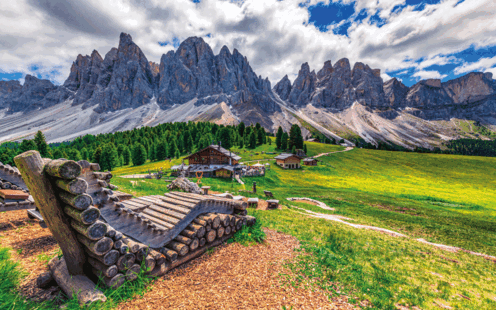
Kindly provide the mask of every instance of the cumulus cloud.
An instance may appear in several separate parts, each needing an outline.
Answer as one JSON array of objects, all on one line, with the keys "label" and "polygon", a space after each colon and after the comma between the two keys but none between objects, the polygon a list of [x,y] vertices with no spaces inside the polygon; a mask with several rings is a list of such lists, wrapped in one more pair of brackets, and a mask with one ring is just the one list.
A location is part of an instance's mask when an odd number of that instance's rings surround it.
[{"label": "cumulus cloud", "polygon": [[484,71],[493,72],[493,74],[496,69],[496,68],[492,68],[492,67],[496,66],[496,55],[495,57],[489,58],[482,58],[480,59],[476,62],[470,63],[466,63],[459,67],[455,69],[455,74],[461,74],[470,72],[475,71]]},{"label": "cumulus cloud", "polygon": [[[359,21],[351,17],[347,35],[334,34],[332,30],[322,32],[309,22],[310,16],[308,7],[319,3],[329,4],[330,0],[256,0],[234,1],[203,0],[198,3],[187,0],[168,1],[154,0],[17,0],[4,2],[0,11],[0,69],[6,72],[19,72],[43,75],[61,84],[68,75],[71,64],[78,54],[90,54],[95,48],[103,55],[118,43],[118,35],[121,31],[129,33],[151,61],[159,62],[161,55],[176,48],[170,44],[161,46],[158,42],[171,42],[193,36],[202,36],[217,54],[225,44],[231,51],[235,48],[247,57],[256,73],[269,78],[273,85],[285,75],[294,76],[303,62],[308,62],[312,70],[319,70],[327,59],[334,63],[345,56],[353,63],[359,60],[386,73],[414,68],[416,77],[432,76],[434,71],[423,70],[434,64],[440,65],[459,61],[449,55],[473,46],[480,48],[496,44],[496,2],[491,0],[475,0],[465,1],[457,5],[458,0],[445,0],[433,5],[428,4],[421,10],[414,10],[414,6],[406,6],[401,10],[392,10],[398,5],[404,5],[406,0],[332,0],[344,4],[353,4],[357,13],[364,9],[369,17]],[[385,21],[381,28],[370,17],[376,14]]]},{"label": "cumulus cloud", "polygon": [[414,77],[421,79],[442,79],[446,77],[448,76],[444,74],[441,74],[437,71],[426,71],[422,70],[414,73],[413,76]]}]

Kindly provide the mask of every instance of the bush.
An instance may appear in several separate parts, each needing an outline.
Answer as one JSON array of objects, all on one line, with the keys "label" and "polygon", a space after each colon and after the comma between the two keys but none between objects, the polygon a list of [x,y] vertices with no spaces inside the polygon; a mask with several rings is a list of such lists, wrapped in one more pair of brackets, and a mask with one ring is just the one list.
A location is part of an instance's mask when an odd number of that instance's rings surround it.
[{"label": "bush", "polygon": [[235,242],[239,243],[245,246],[252,245],[255,243],[263,243],[266,237],[265,233],[262,229],[262,223],[257,219],[256,223],[252,226],[243,226],[243,228],[234,234],[232,238],[227,243]]}]

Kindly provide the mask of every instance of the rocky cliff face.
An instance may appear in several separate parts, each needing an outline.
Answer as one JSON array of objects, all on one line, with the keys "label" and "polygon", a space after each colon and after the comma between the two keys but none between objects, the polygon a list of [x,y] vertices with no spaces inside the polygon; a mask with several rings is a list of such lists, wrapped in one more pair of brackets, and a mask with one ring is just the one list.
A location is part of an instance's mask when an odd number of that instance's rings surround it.
[{"label": "rocky cliff face", "polygon": [[496,82],[492,78],[492,73],[479,73],[473,72],[464,76],[442,83],[442,87],[453,101],[453,102],[457,104],[466,102],[471,103],[493,94],[496,92]]},{"label": "rocky cliff face", "polygon": [[274,87],[274,92],[276,92],[282,100],[286,100],[289,96],[290,93],[292,89],[292,86],[290,81],[287,75],[285,75]]},{"label": "rocky cliff face", "polygon": [[[323,68],[319,70],[317,74],[313,71],[311,73],[308,63],[304,63],[301,68],[298,75],[293,84],[289,88],[287,77],[280,81],[273,90],[284,100],[286,100],[296,106],[303,106],[311,102],[314,106],[339,109],[343,109],[351,105],[356,101],[368,106],[377,107],[381,107],[385,105],[385,101],[382,78],[378,69],[373,70],[369,66],[362,63],[356,63],[352,71],[348,58],[342,58],[333,67],[330,60],[325,62]],[[285,96],[289,89],[289,95]]]},{"label": "rocky cliff face", "polygon": [[17,85],[13,85],[13,90],[9,95],[5,96],[4,102],[8,107],[10,113],[48,107],[54,104],[54,101],[58,101],[61,97],[68,98],[68,93],[64,90],[60,89],[54,85],[49,80],[39,79],[36,77],[29,75],[25,75],[25,81],[20,90]]},{"label": "rocky cliff face", "polygon": [[7,108],[10,106],[12,98],[14,98],[18,97],[21,91],[22,87],[22,86],[19,81],[13,80],[11,81],[0,81],[0,109]]},{"label": "rocky cliff face", "polygon": [[388,105],[392,107],[396,106],[400,106],[401,103],[405,98],[409,90],[410,89],[401,82],[395,78],[393,78],[388,81],[384,83],[384,90],[385,98],[387,102]]}]

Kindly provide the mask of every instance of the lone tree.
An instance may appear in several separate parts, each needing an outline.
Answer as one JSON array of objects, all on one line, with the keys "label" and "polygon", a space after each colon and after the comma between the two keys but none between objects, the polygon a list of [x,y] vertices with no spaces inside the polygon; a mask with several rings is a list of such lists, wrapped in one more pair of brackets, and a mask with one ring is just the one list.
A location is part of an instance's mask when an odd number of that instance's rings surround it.
[{"label": "lone tree", "polygon": [[281,126],[279,126],[276,136],[276,148],[278,149],[282,149],[282,142],[283,130]]},{"label": "lone tree", "polygon": [[46,142],[45,137],[41,131],[38,131],[35,136],[34,139],[37,149],[40,153],[41,156],[46,158],[51,157],[51,154],[50,149],[47,143]]}]

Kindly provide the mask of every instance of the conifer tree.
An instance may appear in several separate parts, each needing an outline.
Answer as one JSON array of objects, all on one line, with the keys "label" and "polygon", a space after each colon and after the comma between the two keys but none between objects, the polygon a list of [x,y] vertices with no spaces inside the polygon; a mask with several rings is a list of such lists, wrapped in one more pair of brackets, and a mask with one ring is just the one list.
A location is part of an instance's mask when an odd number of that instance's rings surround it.
[{"label": "conifer tree", "polygon": [[81,154],[81,159],[84,160],[88,160],[88,152],[86,148],[82,148],[80,152]]},{"label": "conifer tree", "polygon": [[292,149],[293,145],[294,146],[298,149],[302,149],[303,147],[303,139],[301,131],[301,129],[297,124],[293,124],[291,127],[289,137],[288,147]]},{"label": "conifer tree", "polygon": [[41,156],[41,157],[50,158],[51,156],[51,152],[49,147],[42,132],[40,131],[38,131],[35,136],[34,139],[34,141]]},{"label": "conifer tree", "polygon": [[146,160],[147,156],[145,147],[141,144],[140,143],[136,143],[133,148],[132,157],[133,165],[137,166],[142,165],[146,162]]},{"label": "conifer tree", "polygon": [[306,155],[307,153],[307,144],[304,144],[303,146],[303,150]]},{"label": "conifer tree", "polygon": [[249,147],[252,148],[252,149],[256,147],[257,141],[256,134],[255,136],[255,132],[256,131],[252,130],[249,137]]},{"label": "conifer tree", "polygon": [[112,170],[119,165],[119,158],[117,150],[114,145],[115,144],[109,143],[104,146],[102,150],[99,165],[100,163],[100,168],[105,171],[107,170],[110,171]]},{"label": "conifer tree", "polygon": [[129,165],[131,160],[131,152],[129,148],[129,147],[126,146],[123,151],[122,157],[123,155],[123,161],[124,165]]},{"label": "conifer tree", "polygon": [[238,132],[241,137],[243,137],[246,126],[245,126],[244,122],[241,122],[238,126]]},{"label": "conifer tree", "polygon": [[157,160],[165,160],[167,157],[167,145],[166,141],[161,141],[157,146],[157,150],[156,154]]},{"label": "conifer tree", "polygon": [[53,155],[54,159],[67,158],[67,155],[59,148],[57,148],[53,153]]},{"label": "conifer tree", "polygon": [[292,154],[296,154],[296,147],[297,146],[293,145],[292,150]]},{"label": "conifer tree", "polygon": [[223,127],[219,132],[219,141],[221,141],[221,146],[226,149],[230,149],[232,146],[231,130],[227,127]]},{"label": "conifer tree", "polygon": [[26,139],[22,141],[20,147],[21,152],[25,152],[31,150],[37,150],[37,146],[34,140],[30,140]]},{"label": "conifer tree", "polygon": [[288,149],[288,135],[285,131],[282,135],[281,140],[281,148],[284,152],[285,151]]},{"label": "conifer tree", "polygon": [[276,136],[276,148],[278,149],[282,149],[282,142],[283,130],[281,126],[279,126]]},{"label": "conifer tree", "polygon": [[175,138],[174,140],[173,138],[169,146],[169,157],[179,158],[181,156],[176,154],[180,154],[180,153],[177,146]]},{"label": "conifer tree", "polygon": [[93,152],[92,161],[95,163],[99,163],[100,161],[100,159],[102,151],[101,147],[100,146],[96,148],[94,154]]}]

